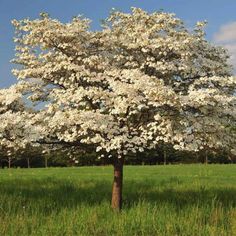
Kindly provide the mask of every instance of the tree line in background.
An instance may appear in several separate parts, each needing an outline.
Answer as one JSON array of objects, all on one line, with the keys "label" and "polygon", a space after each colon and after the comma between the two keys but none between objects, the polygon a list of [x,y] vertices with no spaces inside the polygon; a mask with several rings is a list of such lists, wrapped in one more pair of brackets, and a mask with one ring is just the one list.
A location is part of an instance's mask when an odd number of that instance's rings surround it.
[{"label": "tree line in background", "polygon": [[[113,165],[113,158],[98,157],[96,152],[85,153],[87,152],[79,152],[72,154],[68,151],[69,152],[63,152],[58,150],[48,153],[44,153],[38,148],[34,149],[30,149],[23,153],[19,153],[14,156],[8,156],[1,153],[0,158],[1,168],[27,168],[68,167],[91,166]],[[130,165],[157,165],[180,164],[202,163],[205,164],[213,164],[217,163],[224,164],[236,163],[236,156],[224,150],[221,150],[216,153],[205,151],[197,152],[197,153],[182,151],[178,151],[174,149],[170,146],[164,146],[154,150],[148,150],[144,152],[131,155],[125,160],[125,164]]]}]

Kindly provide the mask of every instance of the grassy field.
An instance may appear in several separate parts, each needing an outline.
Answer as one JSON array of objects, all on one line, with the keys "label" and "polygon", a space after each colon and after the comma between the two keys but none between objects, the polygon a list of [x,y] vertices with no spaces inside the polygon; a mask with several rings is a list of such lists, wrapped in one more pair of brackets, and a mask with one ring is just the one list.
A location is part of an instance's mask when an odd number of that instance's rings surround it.
[{"label": "grassy field", "polygon": [[236,165],[172,165],[168,166],[126,166],[124,170],[124,204],[122,213],[118,214],[109,209],[112,180],[112,167],[51,168],[47,169],[24,169],[0,170],[0,236],[37,235],[47,236],[68,235],[100,236],[113,235],[158,235],[200,236],[205,235],[219,236],[228,235],[236,235]]}]

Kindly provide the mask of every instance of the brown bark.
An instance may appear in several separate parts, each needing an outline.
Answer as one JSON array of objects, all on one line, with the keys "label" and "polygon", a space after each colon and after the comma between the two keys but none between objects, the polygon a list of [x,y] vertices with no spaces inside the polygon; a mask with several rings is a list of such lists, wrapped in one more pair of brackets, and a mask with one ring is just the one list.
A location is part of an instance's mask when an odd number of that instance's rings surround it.
[{"label": "brown bark", "polygon": [[124,159],[122,158],[116,158],[114,162],[114,177],[112,191],[112,197],[111,206],[114,210],[119,211],[122,209],[122,194],[123,176],[123,165]]},{"label": "brown bark", "polygon": [[31,159],[27,158],[27,167],[30,168],[30,160]]},{"label": "brown bark", "polygon": [[49,167],[48,166],[48,162],[47,155],[45,155],[45,168]]},{"label": "brown bark", "polygon": [[205,164],[208,164],[208,153],[206,149],[205,154]]},{"label": "brown bark", "polygon": [[11,166],[11,158],[8,158],[8,167],[10,170]]},{"label": "brown bark", "polygon": [[168,164],[167,163],[167,153],[165,149],[164,150],[164,165]]}]

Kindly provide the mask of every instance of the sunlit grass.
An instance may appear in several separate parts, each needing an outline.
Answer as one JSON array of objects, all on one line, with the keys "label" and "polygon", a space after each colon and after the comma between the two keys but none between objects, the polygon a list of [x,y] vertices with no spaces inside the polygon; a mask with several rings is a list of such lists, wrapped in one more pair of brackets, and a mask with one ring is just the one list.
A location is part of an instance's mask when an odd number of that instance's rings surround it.
[{"label": "sunlit grass", "polygon": [[236,165],[180,165],[172,166],[126,166],[124,172],[124,203],[122,212],[118,214],[113,212],[110,208],[110,199],[112,180],[112,167],[96,167],[33,169],[0,170],[0,235],[74,235],[155,235],[213,235],[236,235]]}]

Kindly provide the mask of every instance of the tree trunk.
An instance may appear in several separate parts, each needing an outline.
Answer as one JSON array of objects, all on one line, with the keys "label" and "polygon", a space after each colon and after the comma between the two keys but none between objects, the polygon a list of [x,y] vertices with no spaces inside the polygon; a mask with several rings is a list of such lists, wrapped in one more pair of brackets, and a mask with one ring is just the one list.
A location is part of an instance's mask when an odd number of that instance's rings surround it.
[{"label": "tree trunk", "polygon": [[11,166],[11,158],[8,158],[8,167],[10,170]]},{"label": "tree trunk", "polygon": [[164,150],[164,165],[168,164],[167,163],[167,153],[165,148]]},{"label": "tree trunk", "polygon": [[205,154],[205,164],[208,164],[208,153],[206,149]]},{"label": "tree trunk", "polygon": [[28,157],[27,160],[27,167],[30,168],[30,161]]},{"label": "tree trunk", "polygon": [[47,154],[46,156],[45,154],[45,168],[49,167],[48,166]]},{"label": "tree trunk", "polygon": [[122,193],[123,175],[123,165],[124,159],[122,158],[116,158],[114,162],[114,177],[112,191],[112,197],[111,206],[114,210],[119,211],[121,210],[122,206]]}]

